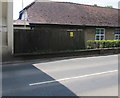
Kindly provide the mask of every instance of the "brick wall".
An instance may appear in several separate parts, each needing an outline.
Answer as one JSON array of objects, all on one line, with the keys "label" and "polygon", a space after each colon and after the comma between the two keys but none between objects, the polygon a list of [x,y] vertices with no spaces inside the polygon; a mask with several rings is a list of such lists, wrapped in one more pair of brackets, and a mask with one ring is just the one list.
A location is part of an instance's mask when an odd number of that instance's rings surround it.
[{"label": "brick wall", "polygon": [[[95,37],[96,27],[87,27],[84,29],[85,37],[85,46],[87,46],[87,40],[95,40]],[[114,36],[115,28],[105,28],[105,40],[113,40],[114,38]],[[99,26],[99,28],[100,28],[100,27]],[[103,28],[103,27],[102,26],[102,28]]]},{"label": "brick wall", "polygon": [[90,40],[95,40],[95,31],[96,33],[95,27],[87,27],[84,29],[85,37],[85,46],[87,46],[87,41]]},{"label": "brick wall", "polygon": [[114,36],[115,28],[106,28],[106,32],[105,39],[108,40],[113,40],[114,38]]}]

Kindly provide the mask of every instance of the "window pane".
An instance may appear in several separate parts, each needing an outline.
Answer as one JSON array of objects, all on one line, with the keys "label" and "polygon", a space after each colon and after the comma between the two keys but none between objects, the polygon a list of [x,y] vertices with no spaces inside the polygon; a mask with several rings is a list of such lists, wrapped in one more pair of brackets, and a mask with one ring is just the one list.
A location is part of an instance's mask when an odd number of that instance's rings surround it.
[{"label": "window pane", "polygon": [[99,34],[99,29],[96,29],[96,34]]},{"label": "window pane", "polygon": [[119,37],[118,35],[115,35],[115,38],[116,40],[120,38]]},{"label": "window pane", "polygon": [[120,29],[115,29],[115,34],[120,34]]},{"label": "window pane", "polygon": [[104,30],[101,30],[101,34],[104,34]]},{"label": "window pane", "polygon": [[99,36],[96,36],[96,40],[99,40]]},{"label": "window pane", "polygon": [[101,36],[101,40],[104,40],[104,36]]}]

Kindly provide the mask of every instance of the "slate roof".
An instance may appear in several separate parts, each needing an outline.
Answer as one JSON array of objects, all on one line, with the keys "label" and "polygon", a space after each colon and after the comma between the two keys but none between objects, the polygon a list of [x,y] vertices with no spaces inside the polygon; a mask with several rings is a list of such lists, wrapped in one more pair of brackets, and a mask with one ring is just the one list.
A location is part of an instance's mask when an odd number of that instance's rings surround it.
[{"label": "slate roof", "polygon": [[36,2],[39,0],[35,0],[37,1],[33,3],[29,6],[25,8],[27,12],[29,17],[28,22],[30,23],[47,24],[56,24],[73,25],[92,26],[103,26],[118,27],[118,9],[102,7],[98,7],[87,5],[71,3],[63,2]]}]

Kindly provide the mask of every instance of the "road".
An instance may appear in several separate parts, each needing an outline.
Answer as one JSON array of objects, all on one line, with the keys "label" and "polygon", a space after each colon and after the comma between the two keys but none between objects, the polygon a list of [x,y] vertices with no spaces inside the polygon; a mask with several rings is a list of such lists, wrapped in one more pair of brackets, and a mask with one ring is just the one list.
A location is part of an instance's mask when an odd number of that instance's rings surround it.
[{"label": "road", "polygon": [[31,61],[20,63],[11,64],[3,65],[3,96],[118,96],[118,55],[110,55],[106,56],[102,56],[86,57],[66,58],[68,59],[63,58],[59,59],[52,59],[46,60],[40,61],[42,60]]}]

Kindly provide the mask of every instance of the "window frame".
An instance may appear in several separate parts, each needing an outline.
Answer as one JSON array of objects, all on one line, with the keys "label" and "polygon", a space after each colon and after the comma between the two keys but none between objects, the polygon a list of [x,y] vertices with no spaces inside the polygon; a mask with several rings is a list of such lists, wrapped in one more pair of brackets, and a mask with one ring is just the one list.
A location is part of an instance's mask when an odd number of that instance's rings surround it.
[{"label": "window frame", "polygon": [[[105,29],[106,28],[96,28],[95,35],[95,40],[97,40],[97,36],[99,36],[99,40],[101,40],[101,36],[103,36],[104,37],[103,40],[105,40],[105,32],[106,32]],[[103,29],[104,31],[104,33],[102,34],[97,34],[96,30],[97,32],[97,29],[99,30]]]},{"label": "window frame", "polygon": [[[120,40],[120,36],[120,32],[118,33],[117,31],[116,33],[117,29],[119,29],[119,32],[120,30],[120,28],[117,28],[115,30],[114,36],[114,40]],[[118,36],[118,39],[116,39],[116,36]]]}]

